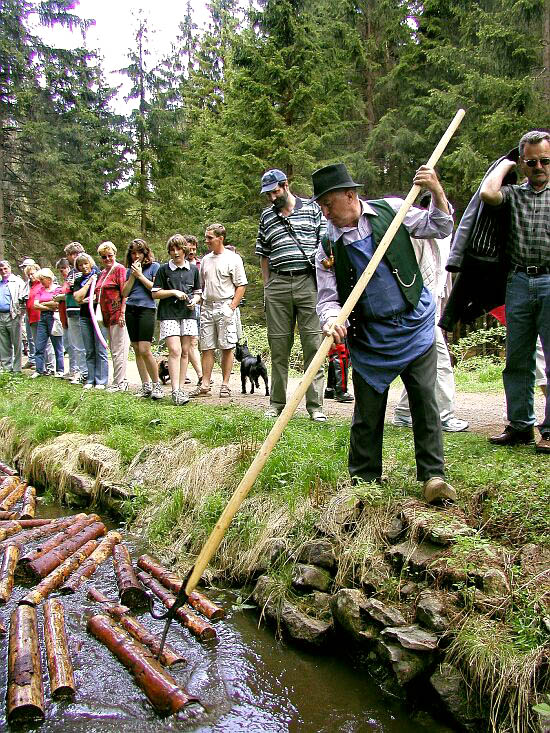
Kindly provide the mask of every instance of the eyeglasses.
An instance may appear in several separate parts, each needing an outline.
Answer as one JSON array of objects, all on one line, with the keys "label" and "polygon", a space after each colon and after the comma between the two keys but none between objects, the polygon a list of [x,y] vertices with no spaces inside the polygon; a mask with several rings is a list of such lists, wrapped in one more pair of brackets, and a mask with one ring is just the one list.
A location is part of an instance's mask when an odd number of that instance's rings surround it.
[{"label": "eyeglasses", "polygon": [[524,159],[523,161],[527,166],[531,168],[535,168],[539,162],[541,166],[545,166],[550,165],[550,158],[548,157],[542,157],[544,158],[534,159]]},{"label": "eyeglasses", "polygon": [[114,254],[105,254],[107,255],[102,255],[100,256],[102,260],[111,259],[109,258],[114,258]]}]

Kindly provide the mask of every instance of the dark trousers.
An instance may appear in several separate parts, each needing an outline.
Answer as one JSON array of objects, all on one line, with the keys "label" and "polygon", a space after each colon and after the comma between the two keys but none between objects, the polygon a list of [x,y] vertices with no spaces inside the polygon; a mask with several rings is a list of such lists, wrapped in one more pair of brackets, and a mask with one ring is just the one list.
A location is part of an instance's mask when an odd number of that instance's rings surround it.
[{"label": "dark trousers", "polygon": [[[418,481],[425,481],[434,476],[444,477],[444,465],[442,435],[440,418],[435,396],[435,387],[437,360],[435,342],[426,352],[408,365],[400,375],[407,390],[411,410]],[[388,395],[388,388],[382,393],[375,391],[354,369],[353,376],[355,403],[350,435],[350,445],[348,466],[350,475],[366,481],[379,480],[382,474],[382,453],[384,421]]]}]

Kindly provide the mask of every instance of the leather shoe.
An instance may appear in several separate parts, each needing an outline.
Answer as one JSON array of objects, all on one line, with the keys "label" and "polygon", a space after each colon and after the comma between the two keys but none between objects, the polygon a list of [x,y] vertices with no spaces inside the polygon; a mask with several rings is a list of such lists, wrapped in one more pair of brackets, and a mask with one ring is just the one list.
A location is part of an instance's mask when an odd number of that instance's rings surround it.
[{"label": "leather shoe", "polygon": [[425,482],[423,488],[423,494],[426,501],[430,504],[443,504],[447,502],[451,502],[453,503],[457,501],[457,495],[456,490],[441,477],[432,477]]},{"label": "leather shoe", "polygon": [[335,395],[335,401],[342,403],[349,403],[354,401],[354,397],[348,392],[336,392]]},{"label": "leather shoe", "polygon": [[550,454],[550,432],[546,432],[542,434],[541,438],[536,445],[535,450],[538,453],[543,453]]},{"label": "leather shoe", "polygon": [[489,443],[500,446],[513,446],[523,444],[528,444],[534,442],[534,431],[532,427],[526,430],[517,430],[508,425],[501,434],[489,437]]}]

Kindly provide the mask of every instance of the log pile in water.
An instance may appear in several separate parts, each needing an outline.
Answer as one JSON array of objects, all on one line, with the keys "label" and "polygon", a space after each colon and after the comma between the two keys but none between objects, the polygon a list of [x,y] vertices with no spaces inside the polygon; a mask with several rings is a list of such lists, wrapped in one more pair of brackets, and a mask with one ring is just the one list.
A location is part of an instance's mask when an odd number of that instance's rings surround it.
[{"label": "log pile in water", "polygon": [[49,599],[44,606],[44,637],[52,698],[71,697],[75,691],[75,684],[72,663],[70,657],[65,627],[64,609],[60,599]]},{"label": "log pile in water", "polygon": [[7,511],[19,501],[26,491],[27,485],[25,482],[21,482],[0,502],[0,511]]},{"label": "log pile in water", "polygon": [[119,590],[119,594],[122,604],[132,608],[142,608],[148,605],[148,598],[146,593],[137,578],[131,562],[130,554],[127,548],[124,544],[118,544],[113,549],[113,564]]},{"label": "log pile in water", "polygon": [[35,515],[36,507],[36,491],[35,487],[31,486],[27,486],[24,493],[23,498],[23,506],[21,510],[20,519],[33,519]]},{"label": "log pile in water", "polygon": [[[187,609],[179,608],[176,612],[176,618],[195,635],[202,640],[211,638],[215,638],[217,634],[214,627]],[[175,600],[175,596],[151,576],[143,572],[139,572],[138,577],[142,584],[148,588],[160,599],[167,609],[170,609]]]},{"label": "log pile in water", "polygon": [[16,520],[8,521],[2,523],[0,527],[0,540],[4,540],[16,534],[20,533],[23,529],[22,525]]},{"label": "log pile in water", "polygon": [[13,475],[15,476],[5,477],[0,488],[0,502],[4,501],[7,496],[12,493],[21,482],[18,476]]},{"label": "log pile in water", "polygon": [[23,554],[20,559],[18,572],[24,572],[23,567],[36,560],[58,547],[68,539],[75,536],[82,529],[92,523],[100,520],[99,516],[94,514],[88,515],[82,513],[73,517],[73,521],[69,524],[60,528],[54,535],[44,542],[35,547],[34,549]]},{"label": "log pile in water", "polygon": [[36,609],[28,606],[17,606],[11,615],[9,639],[8,662],[7,713],[8,721],[12,723],[30,718],[44,720],[44,692],[42,678]]},{"label": "log pile in water", "polygon": [[[150,556],[146,554],[139,556],[137,563],[138,567],[147,572],[160,582],[169,590],[177,594],[181,588],[183,582],[181,578],[164,567]],[[216,605],[205,596],[197,591],[193,591],[189,596],[189,602],[191,606],[211,620],[216,620],[224,617],[225,613],[224,609]]]},{"label": "log pile in water", "polygon": [[19,556],[19,547],[16,545],[8,545],[2,552],[0,556],[0,604],[6,603],[9,599],[13,590],[15,570]]},{"label": "log pile in water", "polygon": [[84,562],[77,571],[72,574],[67,582],[61,587],[60,592],[63,594],[73,594],[81,584],[87,579],[92,576],[101,564],[112,554],[113,548],[116,544],[120,543],[122,539],[120,534],[115,531],[110,531],[105,538],[103,538],[94,552]]},{"label": "log pile in water", "polygon": [[20,517],[19,513],[14,511],[0,511],[0,521],[19,519]]},{"label": "log pile in water", "polygon": [[10,517],[4,517],[0,516],[0,528],[3,527],[7,520],[12,521],[17,521],[23,529],[28,529],[47,526],[52,524],[55,520],[49,519],[26,519],[20,518],[18,512],[4,512],[0,514],[14,515]]},{"label": "log pile in water", "polygon": [[24,530],[15,536],[13,540],[6,540],[0,543],[0,548],[15,541],[21,548],[27,544],[52,534],[74,523],[76,517],[84,515],[77,515],[75,517],[63,518],[49,522],[48,524],[38,526]]},{"label": "log pile in water", "polygon": [[4,474],[7,476],[11,476],[16,474],[16,471],[12,468],[6,464],[4,462],[0,461],[0,474]]},{"label": "log pile in water", "polygon": [[133,675],[136,682],[143,691],[155,709],[162,714],[172,714],[177,713],[191,703],[199,703],[198,698],[193,697],[177,684],[176,680],[166,672],[148,649],[135,640],[111,619],[107,615],[100,614],[91,617],[88,621],[87,627],[89,632],[105,645]]}]

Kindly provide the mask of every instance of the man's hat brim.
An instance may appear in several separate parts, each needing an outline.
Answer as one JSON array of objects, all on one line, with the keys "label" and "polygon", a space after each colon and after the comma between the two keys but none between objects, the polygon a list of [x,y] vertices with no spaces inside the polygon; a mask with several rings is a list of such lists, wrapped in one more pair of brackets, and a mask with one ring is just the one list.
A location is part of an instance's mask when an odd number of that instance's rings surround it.
[{"label": "man's hat brim", "polygon": [[313,195],[309,202],[314,202],[325,194],[333,190],[344,189],[357,188],[363,185],[352,180],[344,163],[338,163],[325,166],[317,170],[312,174],[313,190]]},{"label": "man's hat brim", "polygon": [[330,186],[324,190],[314,194],[309,200],[309,202],[314,202],[322,196],[327,193],[334,190],[341,189],[358,188],[363,186],[364,184],[351,181],[344,183]]}]

